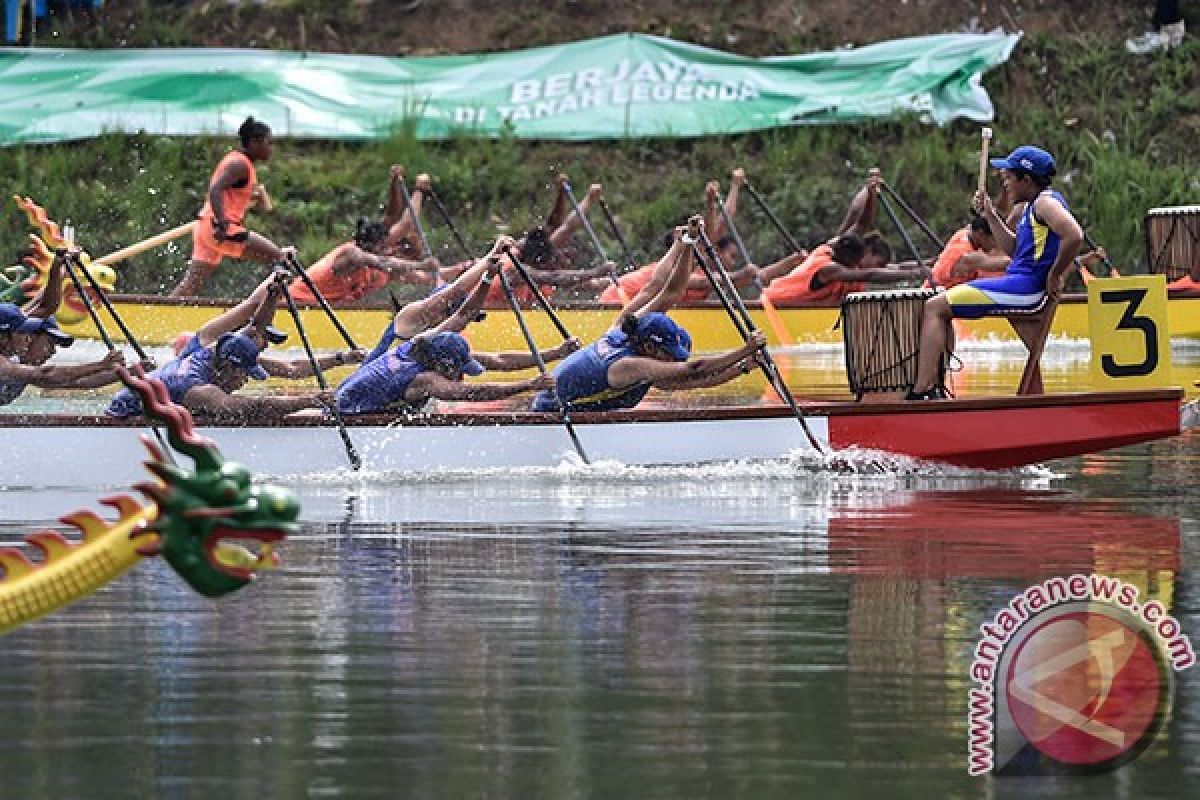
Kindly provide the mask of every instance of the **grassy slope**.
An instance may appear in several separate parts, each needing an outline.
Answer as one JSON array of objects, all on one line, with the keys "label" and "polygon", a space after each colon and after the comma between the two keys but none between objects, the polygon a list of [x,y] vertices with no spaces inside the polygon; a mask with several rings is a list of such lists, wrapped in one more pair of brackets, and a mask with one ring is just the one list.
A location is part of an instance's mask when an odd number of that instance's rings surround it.
[{"label": "grassy slope", "polygon": [[[868,0],[852,5],[866,12],[851,16],[844,3],[825,3],[828,13],[817,17],[805,2],[718,4],[715,15],[698,21],[681,13],[684,2],[607,2],[601,15],[590,1],[546,3],[538,14],[519,14],[517,3],[495,2],[481,15],[474,4],[451,1],[388,18],[383,2],[354,4],[301,0],[231,10],[224,2],[188,3],[178,15],[150,11],[142,0],[113,0],[95,26],[78,19],[58,22],[56,43],[85,46],[254,45],[390,53],[496,49],[548,43],[629,28],[665,34],[752,54],[793,51],[957,28],[965,6],[988,7],[981,21],[1031,29],[1009,63],[984,78],[997,108],[997,150],[1024,140],[1041,143],[1056,153],[1065,168],[1061,186],[1089,229],[1123,267],[1145,260],[1140,218],[1148,207],[1195,202],[1200,190],[1195,171],[1200,43],[1193,37],[1174,55],[1132,59],[1121,48],[1121,37],[1138,24],[1128,16],[1079,15],[1079,3],[1036,3],[1019,18],[1016,4],[912,0],[909,14],[882,13],[896,4]],[[357,215],[375,210],[382,199],[388,164],[397,162],[435,174],[444,199],[474,242],[483,243],[499,228],[519,231],[547,208],[551,176],[566,170],[579,186],[600,179],[632,242],[647,243],[698,206],[703,182],[741,163],[801,240],[818,241],[840,220],[846,198],[869,166],[881,164],[889,181],[942,232],[961,223],[977,163],[978,127],[962,122],[939,129],[906,120],[891,123],[792,129],[761,134],[671,142],[655,140],[583,145],[505,141],[420,144],[403,134],[374,145],[284,142],[264,175],[279,211],[255,224],[278,242],[295,242],[310,261],[346,235]],[[0,160],[0,181],[13,192],[32,195],[57,218],[72,217],[83,243],[97,255],[184,221],[198,208],[210,169],[229,142],[212,140],[109,137],[73,145],[10,148]],[[150,291],[175,282],[188,253],[166,248],[125,268],[122,287]],[[743,228],[752,252],[763,262],[781,251],[770,226],[746,202]],[[23,216],[0,215],[4,260],[15,261],[25,232]],[[212,289],[221,294],[241,291],[259,271],[225,268]],[[443,231],[433,231],[434,244],[451,242]]]}]

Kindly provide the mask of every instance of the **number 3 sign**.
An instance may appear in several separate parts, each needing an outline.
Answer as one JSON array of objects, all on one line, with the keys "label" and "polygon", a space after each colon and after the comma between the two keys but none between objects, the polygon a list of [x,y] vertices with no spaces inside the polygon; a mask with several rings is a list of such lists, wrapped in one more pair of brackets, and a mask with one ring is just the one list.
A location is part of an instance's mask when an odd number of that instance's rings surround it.
[{"label": "number 3 sign", "polygon": [[1150,388],[1170,385],[1172,379],[1170,345],[1167,317],[1166,279],[1161,275],[1138,276],[1092,280],[1087,285],[1092,383],[1095,388]]}]

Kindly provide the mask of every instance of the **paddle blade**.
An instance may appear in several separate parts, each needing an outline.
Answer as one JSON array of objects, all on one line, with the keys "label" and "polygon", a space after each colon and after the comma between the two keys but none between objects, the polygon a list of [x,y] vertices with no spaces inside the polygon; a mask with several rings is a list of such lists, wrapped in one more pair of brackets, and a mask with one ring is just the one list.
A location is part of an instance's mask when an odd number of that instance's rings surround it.
[{"label": "paddle blade", "polygon": [[795,340],[791,335],[781,314],[768,296],[764,292],[760,297],[763,309],[769,325],[781,346],[790,346],[795,344]]}]

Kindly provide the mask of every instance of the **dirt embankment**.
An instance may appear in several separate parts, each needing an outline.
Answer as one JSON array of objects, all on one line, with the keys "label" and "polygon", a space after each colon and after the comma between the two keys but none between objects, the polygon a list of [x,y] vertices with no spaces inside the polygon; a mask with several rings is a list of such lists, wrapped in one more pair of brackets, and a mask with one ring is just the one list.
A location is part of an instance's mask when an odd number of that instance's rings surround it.
[{"label": "dirt embankment", "polygon": [[842,46],[938,32],[995,28],[1065,36],[1086,32],[1116,41],[1145,27],[1152,4],[1086,0],[742,0],[701,4],[692,0],[264,0],[206,0],[150,3],[145,0],[111,0],[92,16],[76,12],[55,21],[54,43],[83,46],[230,46],[401,55],[421,55],[506,50],[629,31],[658,34],[745,54],[766,55]]}]

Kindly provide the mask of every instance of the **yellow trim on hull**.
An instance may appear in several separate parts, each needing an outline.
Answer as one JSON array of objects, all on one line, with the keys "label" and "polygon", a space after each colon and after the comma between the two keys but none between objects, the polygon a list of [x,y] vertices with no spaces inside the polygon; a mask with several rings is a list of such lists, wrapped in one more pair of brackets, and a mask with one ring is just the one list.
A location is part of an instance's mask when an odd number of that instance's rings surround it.
[{"label": "yellow trim on hull", "polygon": [[[167,345],[182,331],[194,331],[227,307],[220,305],[190,306],[117,296],[113,297],[118,312],[143,344]],[[735,330],[721,307],[675,308],[670,315],[691,332],[697,353],[728,349],[741,345]],[[777,310],[795,344],[841,343],[841,330],[833,328],[840,312],[835,308],[782,308]],[[510,311],[489,311],[486,321],[470,325],[467,334],[475,349],[487,352],[524,351],[526,346]],[[373,347],[392,314],[386,309],[339,309],[338,316],[359,345],[368,349]],[[568,329],[586,343],[600,337],[608,328],[617,313],[615,308],[590,308],[586,309],[562,309],[559,313]],[[1200,339],[1200,296],[1171,298],[1167,304],[1171,337]],[[1083,339],[1088,337],[1087,304],[1068,296],[1060,305],[1051,331],[1052,335]],[[308,308],[301,311],[304,324],[315,347],[325,351],[345,347],[337,332],[320,309]],[[1003,318],[963,321],[963,326],[973,337],[1016,341],[1016,336]],[[549,346],[560,340],[544,313],[532,311],[525,316],[537,341]],[[754,307],[751,314],[774,346],[779,344],[763,310]],[[86,338],[99,338],[89,319],[65,328],[73,335]],[[276,315],[276,325],[292,334],[289,345],[299,347],[299,340],[286,313]],[[109,330],[117,336],[116,325],[110,325]]]}]

